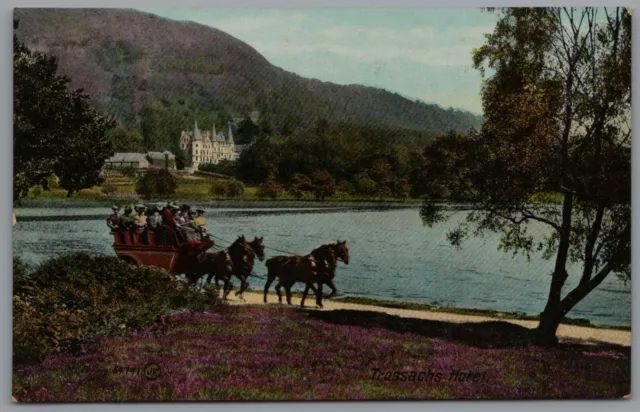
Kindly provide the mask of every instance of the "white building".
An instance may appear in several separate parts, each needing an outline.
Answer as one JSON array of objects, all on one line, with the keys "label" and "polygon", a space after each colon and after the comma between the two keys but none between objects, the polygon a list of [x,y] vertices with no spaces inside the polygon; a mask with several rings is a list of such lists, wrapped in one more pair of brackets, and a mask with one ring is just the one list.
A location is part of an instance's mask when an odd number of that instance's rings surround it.
[{"label": "white building", "polygon": [[180,148],[190,156],[193,168],[197,169],[199,165],[205,163],[212,164],[216,164],[223,160],[236,160],[239,155],[236,149],[230,123],[227,137],[222,132],[216,133],[215,124],[210,132],[198,130],[197,119],[194,123],[194,132],[182,131],[180,139]]}]

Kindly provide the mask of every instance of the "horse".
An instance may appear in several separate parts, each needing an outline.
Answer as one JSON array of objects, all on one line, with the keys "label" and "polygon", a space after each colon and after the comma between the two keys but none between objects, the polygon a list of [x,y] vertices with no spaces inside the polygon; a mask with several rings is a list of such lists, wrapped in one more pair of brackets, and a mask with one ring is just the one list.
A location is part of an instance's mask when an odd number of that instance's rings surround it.
[{"label": "horse", "polygon": [[266,265],[268,269],[267,280],[264,289],[264,303],[267,303],[267,294],[270,286],[275,278],[280,278],[275,287],[278,297],[279,303],[283,303],[280,289],[283,285],[286,291],[287,303],[291,306],[291,286],[295,283],[300,281],[306,283],[307,287],[313,290],[316,296],[316,302],[319,307],[322,307],[321,297],[312,283],[317,282],[317,265],[313,256],[309,254],[305,256],[276,256],[266,261]]},{"label": "horse", "polygon": [[206,250],[214,245],[214,241],[206,241],[201,247],[194,248],[189,245],[185,245],[181,246],[178,252],[178,258],[172,269],[173,273],[184,273],[189,286],[193,286],[202,277],[207,274],[211,275],[215,273],[224,281],[223,298],[226,300],[228,294],[231,289],[230,277],[233,272],[233,262],[229,253],[225,250],[217,252],[206,252]]},{"label": "horse", "polygon": [[[329,298],[333,297],[338,292],[333,281],[337,265],[337,261],[339,260],[348,265],[349,263],[349,250],[346,241],[337,240],[337,242],[326,244],[314,249],[311,253],[317,263],[317,288],[318,292],[322,297],[322,285],[326,283],[332,290],[328,297]],[[302,296],[301,305],[303,306],[310,288],[308,284]]]},{"label": "horse", "polygon": [[[240,289],[234,294],[244,300],[244,293],[249,285],[247,279],[250,275],[253,269],[255,257],[262,261],[265,259],[263,237],[254,237],[253,241],[249,242],[243,234],[237,238],[226,250],[230,257],[233,263],[233,273],[241,282]],[[208,284],[214,276],[217,285],[220,279],[230,282],[230,276],[226,280],[216,273],[211,273],[207,279]]]}]

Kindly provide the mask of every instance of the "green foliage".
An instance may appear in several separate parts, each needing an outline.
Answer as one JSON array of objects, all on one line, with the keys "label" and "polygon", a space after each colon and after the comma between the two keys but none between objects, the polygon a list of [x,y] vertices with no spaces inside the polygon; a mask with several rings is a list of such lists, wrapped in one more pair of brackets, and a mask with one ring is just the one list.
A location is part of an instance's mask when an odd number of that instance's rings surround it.
[{"label": "green foliage", "polygon": [[132,127],[126,125],[119,121],[113,129],[108,132],[109,139],[111,140],[115,152],[140,152],[144,150],[142,140],[142,136],[139,131]]},{"label": "green foliage", "polygon": [[229,196],[235,197],[243,195],[245,192],[245,186],[241,181],[232,178],[227,181],[229,190]]},{"label": "green foliage", "polygon": [[221,179],[217,179],[212,182],[211,187],[209,193],[212,195],[220,197],[227,197],[229,194],[229,186],[226,180]]},{"label": "green foliage", "polygon": [[212,182],[210,187],[209,194],[220,197],[237,197],[243,195],[245,191],[245,187],[243,183],[237,180],[232,178],[233,179],[216,179]]},{"label": "green foliage", "polygon": [[277,182],[273,177],[269,178],[263,183],[259,185],[258,192],[258,196],[262,198],[270,198],[275,201],[281,193],[282,193],[284,189],[282,185]]},{"label": "green foliage", "polygon": [[299,200],[303,197],[305,193],[313,191],[313,185],[311,180],[308,175],[298,173],[293,176],[293,178],[291,181],[289,191],[295,198]]},{"label": "green foliage", "polygon": [[[100,171],[106,159],[114,154],[113,147],[106,133],[114,126],[113,120],[105,117],[91,107],[89,103],[89,97],[80,90],[68,90],[70,79],[58,73],[57,58],[38,52],[32,52],[19,42],[14,34],[13,68],[14,72],[14,200],[18,201],[28,193],[30,187],[40,184],[46,187],[48,178],[53,172],[58,176],[60,186],[67,190],[68,197],[79,190],[101,183]],[[19,23],[14,20],[14,31]]]},{"label": "green foliage", "polygon": [[[450,135],[426,148],[420,190],[426,195],[422,215],[426,225],[447,218],[435,202],[443,196],[457,196],[469,202],[472,210],[461,225],[449,234],[449,240],[458,247],[464,238],[492,232],[501,234],[500,250],[530,256],[532,251],[540,251],[545,259],[556,257],[549,296],[538,328],[544,343],[554,342],[559,321],[611,273],[630,278],[631,192],[631,15],[622,7],[604,9],[588,8],[507,8],[497,10],[500,16],[494,32],[489,34],[484,45],[474,51],[474,65],[484,76],[486,67],[492,69],[493,75],[484,80],[482,92],[485,120],[480,134]],[[562,290],[568,277],[567,264],[582,262],[582,272],[576,287],[567,293]],[[551,234],[539,236],[526,229],[531,222],[546,225]],[[563,203],[531,201],[542,193],[559,195]]]},{"label": "green foliage", "polygon": [[226,159],[221,159],[217,164],[211,163],[203,163],[198,165],[198,170],[207,172],[216,173],[228,176],[237,176],[237,169],[238,165],[237,161]]},{"label": "green foliage", "polygon": [[189,290],[184,283],[177,281],[164,270],[157,268],[136,268],[115,257],[77,253],[50,259],[32,270],[18,259],[14,259],[13,304],[14,315],[13,330],[13,344],[14,362],[24,363],[41,361],[46,355],[59,351],[71,343],[85,340],[96,335],[126,335],[168,314],[174,309],[186,307],[201,310],[217,303],[217,295],[210,292],[203,294]]},{"label": "green foliage", "polygon": [[178,186],[177,180],[170,170],[163,168],[159,168],[157,169],[150,169],[141,176],[136,183],[136,193],[148,198],[153,197],[164,197],[174,195]]}]

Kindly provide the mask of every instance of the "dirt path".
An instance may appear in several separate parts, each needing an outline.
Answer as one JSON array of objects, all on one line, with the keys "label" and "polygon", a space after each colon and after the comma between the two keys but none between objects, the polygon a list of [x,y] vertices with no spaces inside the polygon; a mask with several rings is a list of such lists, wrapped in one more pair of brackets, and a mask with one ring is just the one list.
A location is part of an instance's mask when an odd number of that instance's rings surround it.
[{"label": "dirt path", "polygon": [[[378,306],[349,303],[324,299],[324,310],[337,310],[342,309],[380,312],[396,316],[456,323],[494,321],[498,318],[471,315],[465,315],[441,312],[390,308]],[[610,343],[627,346],[631,346],[631,331],[595,328],[570,325],[560,325],[557,335],[561,341],[577,339],[586,343]],[[231,293],[229,304],[258,304],[263,305],[263,294],[255,292],[245,292],[246,303],[241,301]],[[538,321],[499,318],[500,320],[531,328],[536,328]],[[268,303],[277,305],[277,297],[273,295],[268,295]],[[307,307],[314,308],[313,295],[307,302]],[[300,298],[293,296],[292,303],[299,306]]]}]

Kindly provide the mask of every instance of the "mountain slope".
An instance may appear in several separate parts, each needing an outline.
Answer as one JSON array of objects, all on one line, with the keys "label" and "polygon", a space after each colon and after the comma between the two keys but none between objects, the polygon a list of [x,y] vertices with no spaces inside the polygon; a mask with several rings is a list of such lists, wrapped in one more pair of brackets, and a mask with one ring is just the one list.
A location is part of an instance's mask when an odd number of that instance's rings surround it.
[{"label": "mountain slope", "polygon": [[436,105],[412,101],[393,93],[374,88],[355,85],[344,86],[301,77],[271,65],[261,54],[245,43],[217,29],[190,22],[178,22],[134,10],[112,9],[14,9],[15,17],[19,19],[18,38],[29,47],[58,56],[61,70],[72,78],[72,87],[83,87],[94,99],[96,103],[128,124],[136,124],[145,106],[159,102],[170,104],[188,102],[189,110],[223,110],[234,116],[254,110],[268,113],[277,126],[290,121],[303,125],[312,123],[323,117],[331,121],[343,121],[431,132],[449,129],[464,130],[481,123],[480,117],[468,112],[443,109]]}]

